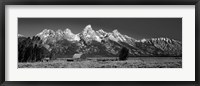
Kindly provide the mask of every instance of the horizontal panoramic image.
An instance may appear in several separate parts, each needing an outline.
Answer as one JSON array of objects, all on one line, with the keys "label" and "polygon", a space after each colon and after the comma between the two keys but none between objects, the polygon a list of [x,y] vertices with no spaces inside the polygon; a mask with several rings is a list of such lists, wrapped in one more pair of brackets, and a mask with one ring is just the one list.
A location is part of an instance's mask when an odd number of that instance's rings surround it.
[{"label": "horizontal panoramic image", "polygon": [[18,18],[18,68],[182,68],[182,18]]}]

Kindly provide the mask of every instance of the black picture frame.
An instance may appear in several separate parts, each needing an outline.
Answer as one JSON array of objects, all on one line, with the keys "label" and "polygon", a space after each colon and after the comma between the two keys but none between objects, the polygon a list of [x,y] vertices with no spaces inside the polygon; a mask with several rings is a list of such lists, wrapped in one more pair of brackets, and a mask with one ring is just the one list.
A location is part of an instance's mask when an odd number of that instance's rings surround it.
[{"label": "black picture frame", "polygon": [[[1,19],[0,28],[0,77],[0,84],[3,86],[52,86],[79,86],[77,85],[84,86],[95,86],[93,85],[100,86],[198,86],[199,84],[199,63],[200,61],[199,56],[200,56],[199,52],[200,46],[199,47],[200,39],[199,41],[200,35],[199,36],[200,30],[200,4],[200,0],[39,0],[1,0],[0,3],[1,3],[0,8],[0,21]],[[5,29],[5,5],[195,5],[195,81],[5,81],[5,34],[6,36]]]}]

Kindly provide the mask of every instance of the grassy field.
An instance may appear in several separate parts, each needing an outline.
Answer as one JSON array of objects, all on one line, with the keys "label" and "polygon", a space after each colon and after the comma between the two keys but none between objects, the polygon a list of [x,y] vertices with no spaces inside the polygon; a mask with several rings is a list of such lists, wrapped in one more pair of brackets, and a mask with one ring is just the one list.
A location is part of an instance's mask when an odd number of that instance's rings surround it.
[{"label": "grassy field", "polygon": [[129,59],[125,61],[117,61],[115,57],[111,58],[103,57],[105,58],[88,58],[87,60],[79,61],[67,61],[67,59],[59,59],[46,62],[36,62],[30,63],[32,62],[24,63],[18,63],[18,68],[182,68],[182,58],[180,57],[129,57]]}]

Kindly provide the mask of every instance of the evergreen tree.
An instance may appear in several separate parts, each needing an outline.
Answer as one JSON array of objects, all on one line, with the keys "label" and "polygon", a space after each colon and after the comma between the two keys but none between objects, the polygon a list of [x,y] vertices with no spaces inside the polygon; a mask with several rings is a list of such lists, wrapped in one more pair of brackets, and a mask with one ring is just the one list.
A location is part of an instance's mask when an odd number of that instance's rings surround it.
[{"label": "evergreen tree", "polygon": [[119,56],[119,60],[127,60],[129,52],[129,50],[125,47],[123,47],[120,52]]}]

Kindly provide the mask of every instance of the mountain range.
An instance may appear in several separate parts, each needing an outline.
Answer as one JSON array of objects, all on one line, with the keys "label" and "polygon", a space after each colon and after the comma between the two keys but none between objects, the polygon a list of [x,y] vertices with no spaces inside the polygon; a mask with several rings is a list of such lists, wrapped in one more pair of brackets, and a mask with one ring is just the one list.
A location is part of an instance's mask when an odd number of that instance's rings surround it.
[{"label": "mountain range", "polygon": [[[18,34],[18,42],[24,42],[24,40],[28,39],[39,38],[39,40],[33,40],[32,44],[35,44],[40,45],[44,47],[55,57],[63,56],[72,55],[76,53],[82,53],[88,56],[118,56],[119,51],[122,47],[126,47],[129,51],[129,56],[142,56],[140,57],[146,56],[150,57],[157,56],[161,57],[162,56],[182,56],[182,44],[180,41],[164,37],[145,39],[141,39],[139,40],[120,33],[118,30],[114,30],[111,32],[107,32],[101,29],[97,31],[93,30],[91,26],[92,25],[87,25],[83,30],[83,31],[77,34],[71,33],[73,32],[69,29],[65,29],[64,31],[60,30],[54,31],[49,29],[45,29],[41,32],[32,37],[26,37],[22,35]],[[36,41],[38,42],[33,42]]]}]

